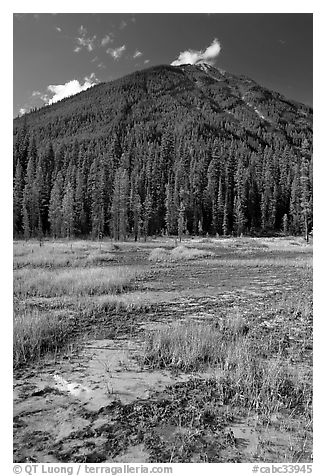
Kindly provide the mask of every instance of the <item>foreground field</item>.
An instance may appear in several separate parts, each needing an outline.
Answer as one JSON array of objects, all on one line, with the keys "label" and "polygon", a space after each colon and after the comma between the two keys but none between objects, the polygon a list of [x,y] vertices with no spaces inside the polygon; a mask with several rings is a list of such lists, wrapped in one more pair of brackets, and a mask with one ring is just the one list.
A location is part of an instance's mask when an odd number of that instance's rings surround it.
[{"label": "foreground field", "polygon": [[312,247],[299,238],[231,239],[191,239],[176,248],[173,239],[152,240],[146,243],[47,242],[41,247],[36,243],[14,242],[14,364],[15,368],[14,403],[14,458],[16,462],[32,461],[41,462],[253,462],[310,462],[312,457]]}]

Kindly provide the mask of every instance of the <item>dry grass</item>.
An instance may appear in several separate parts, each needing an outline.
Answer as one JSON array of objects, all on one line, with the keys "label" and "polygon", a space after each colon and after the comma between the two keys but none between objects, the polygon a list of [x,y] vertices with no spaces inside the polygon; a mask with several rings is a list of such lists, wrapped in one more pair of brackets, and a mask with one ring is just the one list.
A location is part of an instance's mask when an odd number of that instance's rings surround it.
[{"label": "dry grass", "polygon": [[41,296],[45,297],[93,295],[112,293],[118,293],[130,288],[132,280],[136,278],[138,269],[135,267],[117,267],[95,268],[82,269],[74,268],[75,269],[34,270],[24,269],[16,271],[14,282],[14,295],[20,298],[32,296]]},{"label": "dry grass", "polygon": [[211,251],[187,247],[183,245],[179,245],[170,251],[170,250],[163,248],[156,248],[151,251],[149,255],[149,260],[155,262],[182,261],[186,261],[209,257],[214,255]]},{"label": "dry grass", "polygon": [[[208,324],[199,324],[192,321],[167,325],[147,335],[144,357],[144,363],[153,368],[169,368],[181,371],[191,371],[208,370],[217,380],[223,404],[230,404],[257,411],[269,418],[273,414],[287,409],[305,416],[311,419],[312,395],[312,382],[311,367],[294,364],[290,354],[279,345],[280,339],[280,329],[272,329],[269,336],[263,336],[257,328],[252,328],[238,315],[223,319],[218,325]],[[303,303],[301,313],[307,312],[306,303]],[[284,311],[284,303],[281,303],[279,309]]]},{"label": "dry grass", "polygon": [[24,310],[20,312],[16,311],[14,316],[13,331],[13,352],[14,366],[17,367],[29,361],[37,359],[46,352],[56,352],[66,344],[71,324],[69,320],[62,315],[62,313],[44,312],[35,309],[33,310]]},{"label": "dry grass", "polygon": [[286,257],[286,259],[281,256],[277,257],[260,257],[246,258],[233,257],[227,258],[229,259],[221,258],[212,260],[212,264],[219,264],[224,267],[238,268],[241,267],[259,268],[264,267],[286,267],[303,268],[312,269],[313,265],[312,257],[308,256],[303,256],[299,258],[292,258]]},{"label": "dry grass", "polygon": [[150,253],[148,259],[153,262],[158,262],[169,261],[170,259],[170,251],[164,248],[154,248]]},{"label": "dry grass", "polygon": [[107,263],[115,259],[114,252],[118,250],[111,243],[101,244],[94,242],[77,242],[46,242],[41,246],[34,242],[22,242],[14,244],[14,269],[18,269],[26,267],[41,268],[83,267],[84,266],[99,265]]},{"label": "dry grass", "polygon": [[220,335],[216,328],[209,326],[191,322],[189,323],[177,323],[165,326],[157,331],[148,335],[146,346],[144,363],[153,367],[162,368],[169,367],[187,372],[188,371],[197,370],[205,365],[212,365],[216,364],[219,358],[219,345]]},{"label": "dry grass", "polygon": [[[41,246],[35,242],[14,242],[14,281],[13,285],[15,305],[14,324],[14,358],[15,366],[19,366],[48,352],[56,351],[62,347],[73,337],[70,331],[71,321],[69,315],[84,315],[105,312],[102,310],[127,306],[123,299],[118,299],[118,294],[132,288],[134,280],[144,269],[136,266],[111,266],[116,248],[110,243],[100,244],[93,242],[75,242],[46,242]],[[101,304],[97,301],[102,297]]]},{"label": "dry grass", "polygon": [[89,255],[86,260],[86,263],[90,265],[101,265],[105,264],[110,263],[115,260],[115,255],[111,252],[103,250],[96,250],[89,254]]}]

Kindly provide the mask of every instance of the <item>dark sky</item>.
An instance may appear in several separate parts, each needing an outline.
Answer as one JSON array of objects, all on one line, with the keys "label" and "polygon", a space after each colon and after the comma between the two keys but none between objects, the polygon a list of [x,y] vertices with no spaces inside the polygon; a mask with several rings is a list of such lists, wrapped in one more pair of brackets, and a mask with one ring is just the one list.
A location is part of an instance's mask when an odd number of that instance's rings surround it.
[{"label": "dark sky", "polygon": [[159,64],[171,64],[182,52],[191,50],[204,52],[216,38],[221,48],[219,54],[212,60],[216,66],[236,74],[245,74],[264,86],[277,91],[292,99],[312,105],[313,46],[313,14],[245,14],[80,14],[67,14],[14,14],[14,72],[14,116],[36,106],[73,94],[98,82],[108,81],[140,69]]}]

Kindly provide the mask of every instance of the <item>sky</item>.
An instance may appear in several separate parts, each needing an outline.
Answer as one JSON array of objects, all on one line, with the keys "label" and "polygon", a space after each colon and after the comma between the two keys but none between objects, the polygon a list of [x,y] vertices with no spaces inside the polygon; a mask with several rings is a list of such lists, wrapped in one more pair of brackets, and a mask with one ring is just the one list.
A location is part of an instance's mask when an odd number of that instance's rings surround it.
[{"label": "sky", "polygon": [[313,98],[313,15],[298,13],[254,13],[224,14],[158,13],[117,14],[109,13],[72,13],[52,14],[14,13],[13,19],[13,116],[27,112],[32,108],[53,103],[65,97],[86,89],[99,82],[110,81],[138,70],[161,64],[179,64],[205,61],[234,74],[243,74],[250,77],[263,86],[279,92],[290,98],[312,106]]}]

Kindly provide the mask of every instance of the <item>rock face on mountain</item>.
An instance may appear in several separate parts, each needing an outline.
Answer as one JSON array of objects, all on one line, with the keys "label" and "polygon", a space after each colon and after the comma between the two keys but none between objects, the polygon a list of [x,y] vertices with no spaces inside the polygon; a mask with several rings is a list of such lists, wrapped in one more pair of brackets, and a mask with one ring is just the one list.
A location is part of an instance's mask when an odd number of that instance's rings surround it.
[{"label": "rock face on mountain", "polygon": [[50,233],[56,236],[112,234],[120,238],[132,233],[137,237],[142,234],[189,232],[221,234],[274,232],[282,229],[298,234],[312,227],[312,109],[260,86],[252,79],[231,74],[204,63],[199,65],[159,66],[137,72],[112,82],[99,84],[82,93],[32,112],[14,120],[14,234],[30,236]]}]

